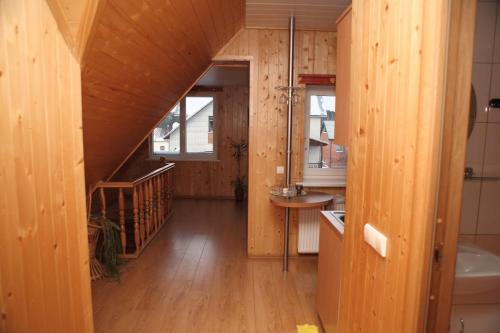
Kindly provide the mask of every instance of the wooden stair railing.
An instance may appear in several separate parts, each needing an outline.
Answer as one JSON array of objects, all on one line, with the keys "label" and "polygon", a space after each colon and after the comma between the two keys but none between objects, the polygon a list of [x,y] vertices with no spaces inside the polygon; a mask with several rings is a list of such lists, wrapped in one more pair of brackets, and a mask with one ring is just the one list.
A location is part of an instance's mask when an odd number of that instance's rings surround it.
[{"label": "wooden stair railing", "polygon": [[[120,228],[120,238],[122,249],[121,258],[137,258],[144,249],[154,237],[172,214],[173,212],[172,206],[173,174],[174,163],[169,163],[163,167],[159,168],[144,176],[130,182],[101,182],[96,186],[99,190],[100,212],[102,216],[117,221]],[[111,190],[117,190],[118,200],[118,211],[113,213],[107,205],[106,201],[106,189]]]}]

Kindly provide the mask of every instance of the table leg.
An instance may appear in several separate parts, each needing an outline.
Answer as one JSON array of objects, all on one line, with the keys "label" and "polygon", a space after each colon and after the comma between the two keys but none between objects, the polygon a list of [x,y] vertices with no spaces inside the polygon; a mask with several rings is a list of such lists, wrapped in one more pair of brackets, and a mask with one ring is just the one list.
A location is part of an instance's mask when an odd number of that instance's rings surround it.
[{"label": "table leg", "polygon": [[284,246],[283,267],[283,271],[287,272],[288,270],[288,260],[289,234],[290,214],[290,208],[287,207],[285,210],[285,220],[284,241]]}]

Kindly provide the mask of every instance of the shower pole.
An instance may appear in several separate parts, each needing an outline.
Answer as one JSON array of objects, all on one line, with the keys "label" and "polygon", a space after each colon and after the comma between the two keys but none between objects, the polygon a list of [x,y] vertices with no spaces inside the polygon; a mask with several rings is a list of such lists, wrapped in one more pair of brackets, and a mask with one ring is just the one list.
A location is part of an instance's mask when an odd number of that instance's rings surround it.
[{"label": "shower pole", "polygon": [[[288,78],[288,84],[287,88],[288,96],[287,103],[288,107],[287,122],[287,144],[286,167],[286,187],[291,183],[291,168],[292,146],[292,122],[293,100],[293,85],[294,63],[294,45],[295,23],[295,19],[292,15],[289,20],[289,55]],[[285,208],[285,220],[284,243],[283,271],[288,271],[288,257],[289,237],[290,215],[290,208]]]}]

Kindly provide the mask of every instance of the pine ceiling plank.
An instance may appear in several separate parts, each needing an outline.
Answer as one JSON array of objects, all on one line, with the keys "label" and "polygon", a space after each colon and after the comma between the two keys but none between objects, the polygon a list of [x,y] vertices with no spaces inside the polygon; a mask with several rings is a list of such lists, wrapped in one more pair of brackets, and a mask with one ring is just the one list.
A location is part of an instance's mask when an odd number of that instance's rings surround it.
[{"label": "pine ceiling plank", "polygon": [[210,11],[206,1],[191,0],[191,4],[194,12],[203,30],[210,45],[211,51],[217,50],[219,49],[220,41],[216,31],[215,26],[212,20]]},{"label": "pine ceiling plank", "polygon": [[286,29],[288,25],[288,18],[293,14],[296,19],[296,30],[303,30],[336,31],[336,26],[335,21],[350,3],[350,1],[340,0],[276,0],[262,1],[248,0],[246,3],[245,24],[247,28],[273,28]]},{"label": "pine ceiling plank", "polygon": [[108,0],[101,8],[86,49],[82,65],[83,115],[86,183],[93,186],[97,181],[107,179],[136,148],[165,114],[208,67],[212,58],[242,26],[244,1],[210,0],[197,1],[173,0],[132,0],[128,1]]}]

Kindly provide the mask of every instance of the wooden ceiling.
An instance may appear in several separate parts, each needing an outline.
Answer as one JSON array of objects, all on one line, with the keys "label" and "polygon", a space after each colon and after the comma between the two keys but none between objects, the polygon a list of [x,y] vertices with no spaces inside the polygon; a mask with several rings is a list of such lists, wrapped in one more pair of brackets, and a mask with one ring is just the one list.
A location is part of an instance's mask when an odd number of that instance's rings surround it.
[{"label": "wooden ceiling", "polygon": [[301,30],[336,31],[336,26],[335,21],[351,2],[350,0],[246,0],[246,21],[245,23],[247,28],[263,28],[288,29],[288,20],[291,15],[294,15],[296,19],[296,29]]},{"label": "wooden ceiling", "polygon": [[86,183],[92,185],[109,177],[135,149],[154,126],[197,80],[209,66],[212,58],[234,35],[243,26],[244,14],[244,0],[126,0],[101,0],[82,63],[83,119]]}]

